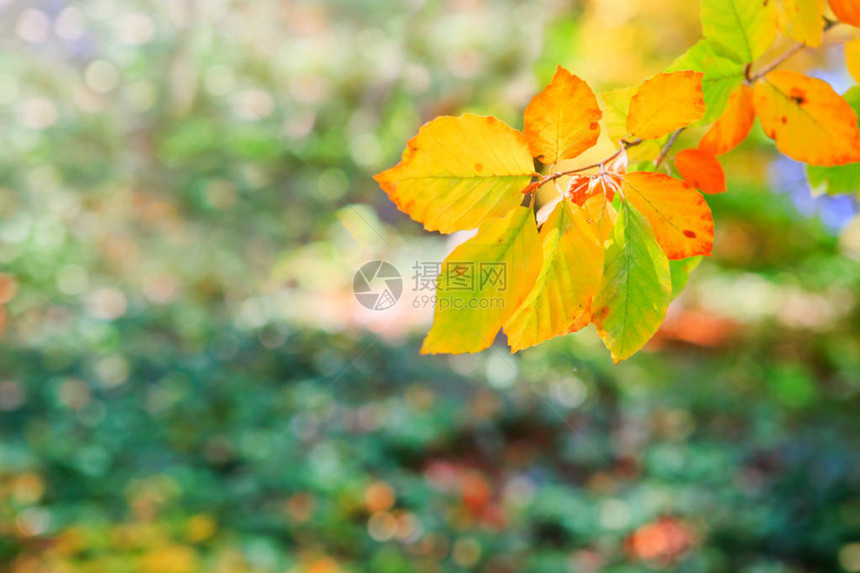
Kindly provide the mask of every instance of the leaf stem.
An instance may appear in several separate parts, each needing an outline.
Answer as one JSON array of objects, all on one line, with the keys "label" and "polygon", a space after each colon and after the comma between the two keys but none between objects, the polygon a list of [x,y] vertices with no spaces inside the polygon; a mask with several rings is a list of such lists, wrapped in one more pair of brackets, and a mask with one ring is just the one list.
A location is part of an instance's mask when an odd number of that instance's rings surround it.
[{"label": "leaf stem", "polygon": [[545,184],[556,180],[562,177],[575,174],[592,169],[605,167],[604,165],[616,159],[622,152],[631,147],[638,145],[644,141],[638,138],[630,141],[623,139],[621,141],[622,145],[613,153],[601,161],[596,163],[564,171],[549,174],[530,184],[521,193],[526,194],[534,193]]},{"label": "leaf stem", "polygon": [[[798,42],[784,53],[780,56],[759,70],[754,74],[747,73],[747,83],[753,83],[778,67],[794,55],[807,46],[802,42]],[[836,21],[830,20],[825,18],[825,23],[822,32],[825,33],[839,23]]]}]

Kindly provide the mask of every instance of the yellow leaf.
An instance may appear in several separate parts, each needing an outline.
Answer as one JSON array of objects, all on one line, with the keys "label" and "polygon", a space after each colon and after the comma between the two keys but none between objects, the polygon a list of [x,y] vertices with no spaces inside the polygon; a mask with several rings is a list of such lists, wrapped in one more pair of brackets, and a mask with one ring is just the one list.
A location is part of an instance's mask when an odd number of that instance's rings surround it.
[{"label": "yellow leaf", "polygon": [[626,124],[628,132],[643,139],[653,139],[670,133],[702,118],[705,111],[702,87],[703,73],[691,71],[676,72],[659,74],[645,81],[639,88],[631,100]]},{"label": "yellow leaf", "polygon": [[559,160],[574,158],[597,143],[600,133],[599,122],[602,116],[596,97],[587,84],[581,79],[559,66],[551,83],[532,99],[524,113],[524,132],[532,155],[546,165],[556,164]]},{"label": "yellow leaf", "polygon": [[777,26],[782,33],[791,38],[810,46],[817,47],[822,43],[823,25],[824,0],[772,0],[769,6],[775,10]]},{"label": "yellow leaf", "polygon": [[520,203],[522,190],[531,180],[534,165],[524,136],[496,118],[466,114],[458,117],[442,116],[422,126],[417,135],[409,141],[399,164],[390,169],[378,174],[374,178],[400,210],[424,225],[427,230],[445,233],[476,228],[486,221],[500,216]]},{"label": "yellow leaf", "polygon": [[468,353],[480,351],[490,346],[500,328],[527,296],[542,266],[541,247],[532,209],[528,207],[516,207],[503,217],[484,223],[476,236],[457,247],[443,262],[437,285],[437,297],[433,325],[422,345],[421,353]]},{"label": "yellow leaf", "polygon": [[505,323],[504,328],[512,353],[589,324],[591,302],[599,286],[603,268],[603,250],[602,243],[581,207],[564,200],[558,205],[540,231],[543,250],[543,265],[531,291],[521,305]]},{"label": "yellow leaf", "polygon": [[585,202],[583,207],[589,223],[596,227],[599,239],[604,242],[611,236],[612,230],[616,220],[617,213],[610,200],[604,195],[589,197]]},{"label": "yellow leaf", "polygon": [[857,27],[860,27],[860,2],[857,0],[829,0],[830,6],[834,13],[841,22]]},{"label": "yellow leaf", "polygon": [[720,164],[714,155],[706,150],[692,148],[680,151],[675,157],[675,166],[682,178],[689,183],[705,193],[714,194],[725,192],[726,188],[725,174]]},{"label": "yellow leaf", "polygon": [[738,145],[746,138],[753,124],[755,117],[755,111],[753,105],[752,89],[745,85],[741,85],[731,94],[725,111],[704,136],[700,142],[698,147],[715,155],[725,154]]},{"label": "yellow leaf", "polygon": [[647,172],[634,172],[624,176],[624,198],[634,205],[648,221],[653,228],[657,240],[669,259],[680,259],[698,255],[710,255],[713,241],[713,221],[710,209],[702,195],[686,182],[661,173]]},{"label": "yellow leaf", "polygon": [[826,82],[792,71],[776,71],[768,74],[754,85],[754,107],[766,134],[774,140],[778,149],[787,156],[812,165],[831,166],[860,161],[860,133],[855,112]]},{"label": "yellow leaf", "polygon": [[847,42],[844,47],[845,51],[846,67],[853,78],[856,82],[860,82],[860,38],[856,38]]}]

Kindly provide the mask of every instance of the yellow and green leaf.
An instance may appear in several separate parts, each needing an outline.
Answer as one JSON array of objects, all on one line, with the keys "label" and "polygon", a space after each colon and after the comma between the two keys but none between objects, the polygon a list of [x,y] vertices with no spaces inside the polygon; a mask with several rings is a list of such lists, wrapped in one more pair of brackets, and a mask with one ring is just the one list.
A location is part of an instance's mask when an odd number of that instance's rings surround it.
[{"label": "yellow and green leaf", "polygon": [[532,209],[528,207],[515,207],[503,217],[485,222],[475,236],[459,246],[444,260],[437,286],[437,297],[433,325],[422,345],[421,353],[468,353],[480,351],[490,346],[499,330],[512,313],[518,308],[529,293],[542,266],[541,246]]},{"label": "yellow and green leaf", "polygon": [[680,294],[687,284],[690,275],[695,268],[699,265],[702,260],[701,256],[669,261],[669,265],[671,278],[671,299],[674,300]]},{"label": "yellow and green leaf", "polygon": [[744,65],[723,54],[715,44],[707,40],[700,40],[673,63],[667,71],[693,70],[703,72],[702,85],[705,113],[701,121],[708,122],[714,121],[724,110],[732,92],[736,87],[742,84],[745,78],[744,71]]},{"label": "yellow and green leaf", "polygon": [[773,43],[777,30],[776,20],[773,13],[767,6],[769,0],[703,0],[701,15],[703,36],[719,45],[722,51],[734,57],[741,63],[748,64],[755,62]]},{"label": "yellow and green leaf", "polygon": [[[607,134],[616,145],[620,145],[621,140],[632,134],[627,131],[627,118],[631,99],[636,91],[636,87],[629,87],[607,91],[600,94],[603,113],[603,121]],[[660,140],[647,140],[627,150],[628,157],[632,160],[650,160],[655,158],[660,154],[661,144]]]},{"label": "yellow and green leaf", "polygon": [[503,327],[513,353],[543,341],[578,329],[588,324],[590,317],[591,304],[599,286],[603,268],[603,245],[597,234],[597,229],[580,206],[565,200],[558,204],[540,231],[543,253],[543,265],[531,291],[521,305],[507,321]]},{"label": "yellow and green leaf", "polygon": [[593,304],[593,321],[600,336],[616,363],[631,356],[653,337],[662,323],[669,303],[672,286],[668,260],[657,242],[653,231],[647,220],[629,203],[625,202],[619,212],[613,231],[612,240],[607,243],[604,255],[604,270],[600,288]]}]

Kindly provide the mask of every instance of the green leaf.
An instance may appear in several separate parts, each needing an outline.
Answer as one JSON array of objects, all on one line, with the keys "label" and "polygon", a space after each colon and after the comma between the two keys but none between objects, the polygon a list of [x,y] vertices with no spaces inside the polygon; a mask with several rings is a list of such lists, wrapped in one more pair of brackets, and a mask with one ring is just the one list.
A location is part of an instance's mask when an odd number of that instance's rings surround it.
[{"label": "green leaf", "polygon": [[743,64],[753,63],[768,49],[775,39],[777,28],[775,17],[771,10],[767,9],[767,0],[703,0],[701,15],[703,37],[717,43],[726,53],[735,57]]},{"label": "green leaf", "polygon": [[701,255],[684,259],[674,260],[669,261],[671,280],[671,300],[673,300],[679,295],[686,285],[688,281],[690,273],[698,266],[702,259]]},{"label": "green leaf", "polygon": [[531,291],[522,304],[503,326],[513,353],[551,338],[577,330],[589,324],[591,304],[600,284],[603,268],[603,248],[595,226],[591,224],[582,208],[565,199],[554,210],[540,231],[543,249],[543,265]]},{"label": "green leaf", "polygon": [[453,353],[478,352],[490,346],[502,325],[528,295],[542,266],[541,245],[531,207],[516,207],[502,217],[491,220],[482,225],[477,235],[459,246],[444,260],[437,286],[437,297],[433,325],[422,345],[421,353]]},{"label": "green leaf", "polygon": [[723,54],[715,44],[706,40],[701,40],[681,55],[666,71],[694,70],[704,73],[702,85],[706,109],[705,114],[700,123],[710,123],[714,121],[721,115],[725,108],[732,90],[744,81],[744,65],[735,61]]},{"label": "green leaf", "polygon": [[[850,163],[845,165],[828,167],[807,165],[806,170],[808,180],[814,194],[829,194],[860,193],[860,163]],[[846,91],[842,96],[860,118],[860,86],[855,86]]]},{"label": "green leaf", "polygon": [[653,231],[647,221],[629,202],[624,201],[613,230],[613,236],[604,253],[604,272],[599,293],[594,301],[593,320],[600,336],[616,363],[627,358],[636,352],[656,333],[663,321],[670,300],[671,280],[668,259],[657,242]]}]

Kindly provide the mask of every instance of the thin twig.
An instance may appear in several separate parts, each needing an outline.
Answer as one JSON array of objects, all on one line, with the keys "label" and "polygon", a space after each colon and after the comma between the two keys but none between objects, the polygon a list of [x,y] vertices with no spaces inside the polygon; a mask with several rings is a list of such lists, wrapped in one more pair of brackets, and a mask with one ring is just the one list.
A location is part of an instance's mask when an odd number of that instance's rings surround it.
[{"label": "thin twig", "polygon": [[571,175],[592,169],[601,168],[606,164],[614,160],[624,151],[629,148],[640,144],[643,140],[637,139],[630,141],[622,140],[622,146],[611,155],[599,162],[574,169],[558,172],[543,176],[538,180],[528,185],[522,192],[524,194],[534,193],[545,184],[556,180],[562,177]]},{"label": "thin twig", "polygon": [[[806,47],[808,47],[803,42],[799,42],[773,61],[762,68],[752,75],[747,74],[748,83],[754,82],[781,65],[791,57]],[[839,23],[836,21],[825,19],[825,24],[821,33],[825,33]]]},{"label": "thin twig", "polygon": [[655,169],[659,167],[663,161],[678,138],[681,133],[685,128],[682,127],[674,131],[664,145],[657,159],[655,160],[654,165]]}]

